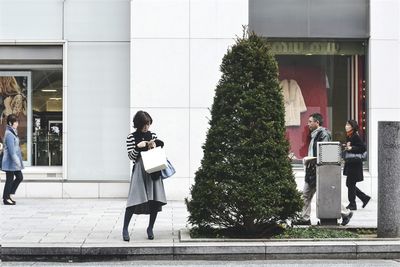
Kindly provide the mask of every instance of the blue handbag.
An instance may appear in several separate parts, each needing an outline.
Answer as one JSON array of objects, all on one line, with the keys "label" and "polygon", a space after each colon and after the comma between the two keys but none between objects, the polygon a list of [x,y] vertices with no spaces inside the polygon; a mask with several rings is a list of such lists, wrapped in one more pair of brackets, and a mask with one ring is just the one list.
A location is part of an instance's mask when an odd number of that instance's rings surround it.
[{"label": "blue handbag", "polygon": [[161,171],[161,178],[164,179],[168,178],[175,174],[176,172],[174,168],[168,159],[167,160],[167,168],[162,170]]}]

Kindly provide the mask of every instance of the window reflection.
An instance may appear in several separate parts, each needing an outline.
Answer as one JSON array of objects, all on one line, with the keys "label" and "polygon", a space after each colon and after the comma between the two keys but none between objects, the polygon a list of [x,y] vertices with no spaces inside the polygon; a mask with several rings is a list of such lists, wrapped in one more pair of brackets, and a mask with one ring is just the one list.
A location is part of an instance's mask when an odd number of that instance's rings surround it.
[{"label": "window reflection", "polygon": [[57,166],[62,165],[62,91],[62,69],[56,69],[54,70],[40,70],[32,71],[32,89],[33,128],[32,126],[33,134],[32,165],[41,166]]},{"label": "window reflection", "polygon": [[332,133],[333,140],[344,142],[345,138],[344,125],[348,119],[354,119],[359,122],[360,130],[360,135],[366,142],[366,106],[365,55],[366,47],[364,41],[291,41],[270,41],[271,48],[276,57],[279,68],[279,78],[285,102],[286,135],[291,145],[291,155],[294,163],[301,163],[301,159],[307,155],[308,145],[310,138],[307,123],[310,114],[317,112],[322,114],[324,121],[323,126],[328,128]]},{"label": "window reflection", "polygon": [[30,76],[30,72],[12,71],[0,71],[0,140],[4,142],[4,135],[7,123],[7,119],[8,115],[13,114],[17,116],[19,123],[18,132],[23,160],[27,162],[27,142],[28,138],[27,131],[27,95],[29,88]]}]

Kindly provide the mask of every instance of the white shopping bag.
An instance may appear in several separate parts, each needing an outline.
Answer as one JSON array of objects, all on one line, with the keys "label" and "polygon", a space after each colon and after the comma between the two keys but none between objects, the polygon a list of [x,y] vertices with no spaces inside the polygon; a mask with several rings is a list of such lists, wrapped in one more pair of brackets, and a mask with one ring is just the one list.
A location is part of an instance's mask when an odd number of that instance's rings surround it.
[{"label": "white shopping bag", "polygon": [[166,155],[164,150],[160,147],[156,147],[156,148],[148,150],[149,151],[142,151],[141,154],[145,170],[148,173],[152,173],[158,171],[160,171],[166,169],[168,165]]}]

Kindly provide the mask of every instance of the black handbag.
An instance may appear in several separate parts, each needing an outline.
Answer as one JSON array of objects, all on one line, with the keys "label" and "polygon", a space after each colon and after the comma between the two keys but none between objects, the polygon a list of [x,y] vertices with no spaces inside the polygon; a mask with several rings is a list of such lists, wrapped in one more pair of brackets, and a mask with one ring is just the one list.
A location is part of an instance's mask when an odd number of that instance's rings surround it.
[{"label": "black handbag", "polygon": [[361,162],[366,160],[367,158],[367,154],[366,150],[364,153],[353,153],[348,151],[344,151],[342,156],[345,162]]},{"label": "black handbag", "polygon": [[308,162],[306,166],[305,173],[305,182],[306,182],[312,187],[316,186],[316,160],[311,160],[313,161]]}]

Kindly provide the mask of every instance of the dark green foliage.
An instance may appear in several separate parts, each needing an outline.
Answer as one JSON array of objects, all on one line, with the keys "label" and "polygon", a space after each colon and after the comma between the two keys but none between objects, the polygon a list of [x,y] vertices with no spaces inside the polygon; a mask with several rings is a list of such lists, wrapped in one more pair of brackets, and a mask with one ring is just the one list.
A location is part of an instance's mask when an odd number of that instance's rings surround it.
[{"label": "dark green foliage", "polygon": [[243,231],[239,229],[233,228],[199,228],[195,227],[190,229],[190,237],[193,238],[237,238],[254,239],[275,238],[275,236],[279,236],[285,233],[285,229],[282,225],[270,224],[268,228],[263,228],[264,231],[254,232],[249,232]]},{"label": "dark green foliage", "polygon": [[[246,238],[269,239],[320,239],[343,238],[362,238],[360,232],[363,232],[363,229],[351,229],[341,228],[340,226],[334,227],[331,229],[327,228],[313,227],[303,227],[295,228],[291,227],[287,228],[284,228],[277,224],[272,230],[267,233],[258,233],[249,235],[245,232],[241,231],[235,231],[235,229],[226,229],[204,228],[191,228],[190,233],[191,238]],[[376,232],[375,235],[376,238]]]},{"label": "dark green foliage", "polygon": [[274,237],[277,239],[307,239],[311,238],[313,239],[336,238],[359,238],[358,234],[347,230],[327,229],[320,228],[316,227],[309,227],[305,228],[290,228],[286,229],[283,233]]},{"label": "dark green foliage", "polygon": [[200,167],[195,176],[195,183],[191,190],[191,200],[186,199],[187,208],[190,213],[189,222],[194,225],[201,228],[217,227],[222,228],[231,228],[251,233],[258,233],[267,229],[272,225],[292,217],[301,209],[302,203],[293,175],[291,164],[288,157],[289,145],[285,137],[284,109],[282,92],[279,86],[277,63],[269,51],[266,40],[251,33],[237,41],[224,57],[221,66],[222,76],[217,86],[211,113],[210,127],[203,147],[204,155]]}]

